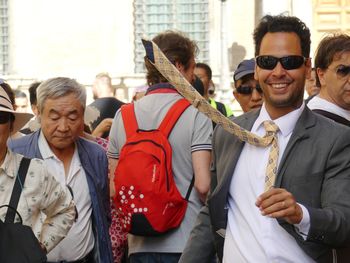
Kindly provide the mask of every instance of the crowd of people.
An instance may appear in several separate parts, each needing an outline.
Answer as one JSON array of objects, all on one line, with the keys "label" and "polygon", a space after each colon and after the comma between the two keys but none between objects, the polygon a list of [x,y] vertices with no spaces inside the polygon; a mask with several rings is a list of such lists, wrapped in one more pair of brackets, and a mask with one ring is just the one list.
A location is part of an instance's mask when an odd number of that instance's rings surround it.
[{"label": "crowd of people", "polygon": [[[147,85],[138,87],[132,101],[126,104],[114,97],[111,79],[107,73],[98,74],[93,85],[94,102],[86,106],[86,88],[72,78],[56,77],[32,84],[29,89],[30,105],[34,115],[21,111],[22,102],[28,106],[28,99],[21,92],[13,90],[4,80],[0,81],[0,205],[8,205],[23,157],[31,159],[17,210],[24,224],[31,227],[41,248],[47,254],[47,262],[102,263],[122,263],[275,262],[350,262],[350,36],[338,33],[327,36],[319,43],[313,63],[310,57],[310,30],[300,19],[290,16],[268,16],[262,18],[254,31],[255,57],[241,61],[233,75],[233,94],[244,114],[234,117],[229,106],[213,99],[212,70],[208,64],[194,61],[199,48],[195,42],[179,31],[166,31],[158,34],[152,40],[175,68],[174,74],[184,83],[191,83],[195,89],[187,91],[190,95],[199,92],[212,107],[211,111],[224,116],[229,125],[238,124],[241,128],[233,132],[214,122],[195,105],[186,104],[175,120],[170,117],[183,97],[175,85],[162,75],[161,65],[156,63],[151,49],[146,47],[145,65]],[[150,220],[151,208],[162,200],[153,200],[154,204],[146,203],[146,189],[138,189],[143,185],[166,188],[168,193],[172,181],[175,191],[186,205],[181,219],[176,226],[161,232]],[[155,155],[155,142],[150,139],[154,131],[165,131],[163,140],[170,145],[171,154],[161,159],[154,157],[169,146],[161,145]],[[142,184],[121,185],[118,181],[122,176],[128,177],[128,171],[123,172],[126,155]],[[162,215],[180,208],[173,202],[168,202],[165,207],[159,207]],[[4,221],[8,212],[7,208],[0,208],[0,220]],[[137,143],[143,143],[148,150],[137,148]],[[139,234],[140,228],[146,228],[148,234]],[[304,101],[305,89],[310,96]],[[170,169],[164,172],[163,163]]]}]

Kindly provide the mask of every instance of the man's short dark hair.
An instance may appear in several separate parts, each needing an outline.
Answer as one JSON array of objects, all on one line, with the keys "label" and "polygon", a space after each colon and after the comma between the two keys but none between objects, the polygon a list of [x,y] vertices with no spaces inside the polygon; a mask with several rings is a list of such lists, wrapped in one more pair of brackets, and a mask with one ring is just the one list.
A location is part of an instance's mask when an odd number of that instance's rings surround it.
[{"label": "man's short dark hair", "polygon": [[290,33],[294,32],[299,36],[301,43],[300,43],[302,51],[302,55],[307,58],[309,58],[311,41],[310,38],[310,31],[308,27],[299,19],[297,17],[280,15],[276,16],[266,15],[261,20],[259,24],[255,30],[253,35],[255,44],[255,56],[258,56],[260,51],[261,42],[266,33],[286,32]]},{"label": "man's short dark hair", "polygon": [[[350,52],[350,36],[345,34],[332,34],[323,38],[319,44],[316,51],[315,62],[315,69],[319,68],[325,71],[333,61],[339,59],[341,55],[345,52]],[[321,88],[321,84],[317,74],[316,74],[316,85]]]},{"label": "man's short dark hair", "polygon": [[29,93],[30,103],[31,105],[35,105],[37,104],[37,100],[36,93],[38,86],[42,83],[40,82],[35,82],[30,85],[28,91],[29,89]]},{"label": "man's short dark hair", "polygon": [[[173,31],[166,31],[161,33],[154,37],[152,41],[158,45],[158,46],[168,59],[175,65],[176,62],[184,65],[185,70],[189,68],[191,59],[197,55],[198,48],[195,42],[191,40],[182,33]],[[145,64],[147,71],[146,76],[148,85],[152,85],[158,83],[164,82],[168,82],[148,60],[145,55]]]},{"label": "man's short dark hair", "polygon": [[196,68],[200,68],[204,70],[205,70],[207,76],[209,80],[209,82],[212,78],[212,71],[209,65],[205,63],[196,63]]}]

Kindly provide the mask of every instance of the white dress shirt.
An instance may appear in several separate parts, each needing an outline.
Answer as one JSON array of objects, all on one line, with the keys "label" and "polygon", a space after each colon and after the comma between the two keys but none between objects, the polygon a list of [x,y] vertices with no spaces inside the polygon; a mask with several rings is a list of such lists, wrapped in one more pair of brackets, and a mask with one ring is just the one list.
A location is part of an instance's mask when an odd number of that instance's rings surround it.
[{"label": "white dress shirt", "polygon": [[[255,204],[258,196],[264,192],[264,184],[266,168],[270,150],[270,146],[265,148],[253,146],[247,143],[244,146],[234,171],[230,186],[228,202],[228,222],[226,232],[224,247],[224,255],[223,260],[225,263],[234,262],[257,262],[261,263],[280,262],[314,262],[298,245],[293,237],[284,230],[278,223],[276,219],[261,215],[259,208]],[[277,134],[278,138],[279,152],[278,165],[291,136],[296,123],[302,112],[305,106],[303,104],[300,108],[289,113],[273,121],[280,129]],[[259,116],[255,122],[251,131],[260,136],[265,136],[265,131],[263,122],[271,119],[266,110],[265,105],[263,105]],[[299,225],[295,225],[296,229],[301,232],[307,234],[310,226],[310,222],[309,215],[306,208],[302,206],[303,212],[303,218]]]},{"label": "white dress shirt", "polygon": [[344,118],[350,121],[350,111],[342,108],[337,105],[326,100],[318,96],[315,96],[309,101],[307,105],[309,109],[313,110],[316,109],[324,110],[331,113],[335,114]]},{"label": "white dress shirt", "polygon": [[73,261],[78,260],[84,257],[93,249],[94,243],[94,238],[92,228],[92,207],[90,195],[85,172],[81,165],[77,149],[76,147],[71,161],[68,173],[66,176],[63,162],[57,158],[50,148],[44,136],[41,131],[38,142],[38,146],[44,160],[48,166],[56,172],[55,175],[57,181],[61,183],[61,185],[69,185],[73,191],[74,199],[78,213],[77,221],[74,223],[66,238],[61,241],[48,255],[48,261]]}]

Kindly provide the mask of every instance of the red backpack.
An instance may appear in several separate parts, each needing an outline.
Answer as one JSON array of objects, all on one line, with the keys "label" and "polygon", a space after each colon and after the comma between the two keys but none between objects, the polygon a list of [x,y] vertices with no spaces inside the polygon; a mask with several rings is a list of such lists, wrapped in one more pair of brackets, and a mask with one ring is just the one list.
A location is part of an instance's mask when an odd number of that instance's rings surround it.
[{"label": "red backpack", "polygon": [[193,178],[185,198],[182,197],[177,188],[173,177],[172,166],[172,149],[168,137],[178,119],[184,111],[190,104],[186,99],[179,99],[170,109],[161,123],[158,129],[150,130],[139,130],[134,111],[134,104],[122,105],[121,112],[126,134],[126,143],[122,148],[114,179],[116,193],[115,198],[115,203],[118,210],[118,216],[123,226],[126,231],[135,235],[148,236],[155,236],[163,234],[170,230],[178,227],[181,223],[186,212],[188,199],[194,182]]}]

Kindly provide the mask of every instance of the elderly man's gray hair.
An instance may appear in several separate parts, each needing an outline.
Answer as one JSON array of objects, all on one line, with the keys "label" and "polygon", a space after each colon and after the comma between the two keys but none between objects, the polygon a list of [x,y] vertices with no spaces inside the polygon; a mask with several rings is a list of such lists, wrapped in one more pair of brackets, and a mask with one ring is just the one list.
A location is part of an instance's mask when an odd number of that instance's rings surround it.
[{"label": "elderly man's gray hair", "polygon": [[73,93],[80,102],[83,108],[85,109],[86,101],[86,91],[85,87],[77,82],[76,80],[64,77],[55,77],[57,78],[52,78],[45,81],[40,84],[37,90],[37,105],[40,112],[42,112],[47,99],[53,99],[61,97],[66,96]]}]

